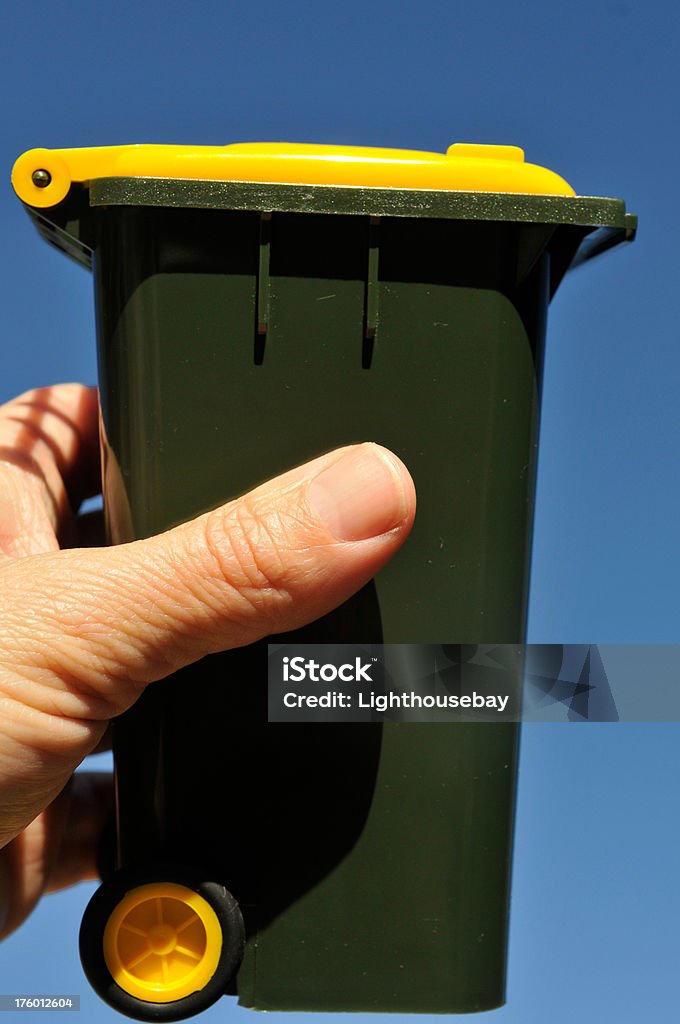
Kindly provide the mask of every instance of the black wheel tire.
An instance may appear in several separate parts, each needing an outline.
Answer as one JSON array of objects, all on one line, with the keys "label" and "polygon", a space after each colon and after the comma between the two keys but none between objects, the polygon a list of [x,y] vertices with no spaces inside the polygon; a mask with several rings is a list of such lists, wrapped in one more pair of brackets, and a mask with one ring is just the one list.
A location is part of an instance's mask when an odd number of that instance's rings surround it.
[{"label": "black wheel tire", "polygon": [[[245,944],[245,930],[238,903],[223,885],[205,879],[193,869],[159,865],[150,870],[126,870],[117,872],[100,886],[86,908],[81,925],[79,940],[80,957],[85,974],[94,991],[112,1008],[134,1019],[144,1021],[171,1022],[185,1019],[202,1012],[219,999],[233,980],[242,960]],[[119,986],[113,978],[107,965],[104,952],[104,934],[108,921],[121,900],[134,889],[151,883],[175,883],[192,890],[206,901],[217,916],[222,934],[222,946],[217,967],[207,983],[199,990],[182,998],[168,1002],[150,1002],[132,995]]]}]

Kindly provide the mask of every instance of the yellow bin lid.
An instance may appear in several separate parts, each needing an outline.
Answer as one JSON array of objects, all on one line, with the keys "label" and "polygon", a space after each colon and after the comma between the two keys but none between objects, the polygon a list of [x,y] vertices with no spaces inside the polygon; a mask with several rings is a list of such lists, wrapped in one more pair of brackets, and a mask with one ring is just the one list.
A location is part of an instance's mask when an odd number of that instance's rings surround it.
[{"label": "yellow bin lid", "polygon": [[241,143],[218,147],[202,147],[159,145],[134,145],[57,150],[33,149],[21,155],[13,167],[12,182],[18,197],[30,206],[42,208],[52,207],[64,198],[73,182],[86,184],[94,179],[122,177],[270,183],[297,185],[316,185],[569,196],[576,194],[569,184],[552,171],[524,161],[524,151],[518,147],[456,143],[444,153],[330,145],[275,143]]}]

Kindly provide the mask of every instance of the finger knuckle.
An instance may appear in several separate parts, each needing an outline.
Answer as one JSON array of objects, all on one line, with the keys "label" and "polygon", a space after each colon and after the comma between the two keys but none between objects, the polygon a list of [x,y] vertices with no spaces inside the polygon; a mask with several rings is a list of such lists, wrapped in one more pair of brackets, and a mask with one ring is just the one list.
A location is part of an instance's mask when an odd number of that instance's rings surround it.
[{"label": "finger knuckle", "polygon": [[224,509],[219,509],[207,515],[203,522],[202,540],[216,576],[237,598],[237,606],[242,605],[245,611],[276,617],[278,611],[291,601],[290,582],[285,553],[285,541],[286,529],[281,516],[274,514],[263,514],[247,497]]}]

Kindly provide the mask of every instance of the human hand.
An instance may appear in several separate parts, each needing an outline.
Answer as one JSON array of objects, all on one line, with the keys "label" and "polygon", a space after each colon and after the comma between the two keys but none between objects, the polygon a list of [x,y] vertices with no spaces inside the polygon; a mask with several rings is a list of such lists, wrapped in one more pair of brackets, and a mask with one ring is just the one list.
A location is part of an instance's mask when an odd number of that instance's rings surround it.
[{"label": "human hand", "polygon": [[111,547],[90,547],[94,517],[77,517],[82,499],[100,492],[96,389],[69,383],[28,392],[0,407],[0,935],[7,935],[26,918],[43,892],[95,876],[96,846],[110,805],[102,790],[109,780],[94,773],[72,773],[101,741],[110,719],[129,709],[147,685],[208,654],[247,644],[268,635],[295,629],[329,612],[363,586],[399,548],[411,528],[415,510],[414,484],[400,460],[373,443],[351,446],[322,456],[259,487],[247,495],[154,538]]}]

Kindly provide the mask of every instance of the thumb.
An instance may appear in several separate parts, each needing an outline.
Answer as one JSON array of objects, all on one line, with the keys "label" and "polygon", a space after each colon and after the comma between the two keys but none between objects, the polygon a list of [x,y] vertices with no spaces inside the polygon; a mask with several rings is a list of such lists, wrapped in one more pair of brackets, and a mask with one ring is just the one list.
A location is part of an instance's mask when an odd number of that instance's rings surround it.
[{"label": "thumb", "polygon": [[156,537],[113,547],[44,553],[10,561],[0,566],[0,695],[3,714],[0,729],[0,807],[4,781],[11,786],[15,830],[20,817],[24,825],[62,788],[74,767],[100,739],[108,719],[125,711],[147,685],[210,653],[251,643],[264,636],[294,629],[327,613],[364,585],[399,548],[413,523],[415,504],[414,486],[403,464],[387,450],[371,443],[337,450],[281,476],[238,499]]}]

